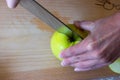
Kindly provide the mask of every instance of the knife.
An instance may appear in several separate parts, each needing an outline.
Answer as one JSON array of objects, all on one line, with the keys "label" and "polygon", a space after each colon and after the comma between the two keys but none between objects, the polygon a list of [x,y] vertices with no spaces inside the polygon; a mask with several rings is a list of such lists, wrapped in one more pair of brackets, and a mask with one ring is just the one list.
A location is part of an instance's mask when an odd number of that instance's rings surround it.
[{"label": "knife", "polygon": [[58,31],[60,30],[58,30],[61,26],[65,26],[69,29],[74,33],[80,36],[82,40],[84,38],[88,35],[88,31],[83,30],[76,28],[78,27],[72,28],[71,25],[67,25],[55,16],[49,11],[40,4],[35,0],[21,0],[20,3],[20,5],[36,16],[36,17],[40,19],[50,26],[51,27]]}]

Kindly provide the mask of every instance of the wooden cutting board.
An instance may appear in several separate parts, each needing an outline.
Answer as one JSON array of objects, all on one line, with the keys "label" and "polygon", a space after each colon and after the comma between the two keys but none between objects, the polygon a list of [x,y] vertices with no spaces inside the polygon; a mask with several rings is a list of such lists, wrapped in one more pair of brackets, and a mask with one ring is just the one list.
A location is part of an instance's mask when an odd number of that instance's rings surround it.
[{"label": "wooden cutting board", "polygon": [[[0,3],[0,80],[85,80],[95,78],[108,76],[113,75],[118,75],[114,73],[107,67],[104,67],[96,70],[83,72],[74,72],[72,67],[63,67],[60,65],[60,61],[57,60],[52,54],[50,47],[50,40],[52,33],[53,35],[54,30],[50,28],[50,27],[30,13],[24,9],[20,6],[19,6],[15,9],[11,9],[7,8],[5,1],[6,0],[1,0]],[[69,23],[73,23],[74,20],[95,20],[103,17],[108,16],[118,11],[119,7],[113,7],[113,9],[112,9],[110,4],[106,3],[104,8],[101,1],[106,1],[104,0],[38,0],[39,4],[40,3],[56,16],[67,24]],[[117,1],[118,0],[110,0],[113,4],[118,5],[119,5]],[[111,9],[112,10],[107,10],[107,9]],[[95,5],[98,4],[100,5]]]}]

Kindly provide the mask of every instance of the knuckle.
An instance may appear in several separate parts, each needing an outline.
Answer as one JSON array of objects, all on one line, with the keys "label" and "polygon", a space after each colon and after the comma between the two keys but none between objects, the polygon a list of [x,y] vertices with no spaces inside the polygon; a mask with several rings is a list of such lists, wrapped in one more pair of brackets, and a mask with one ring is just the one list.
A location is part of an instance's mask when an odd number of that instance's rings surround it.
[{"label": "knuckle", "polygon": [[87,45],[87,50],[92,51],[90,50],[94,50],[96,45],[94,45],[96,44],[92,42]]},{"label": "knuckle", "polygon": [[86,50],[94,50],[99,48],[101,44],[101,40],[99,40],[95,38],[92,36],[90,39],[90,40],[86,48],[88,49]]},{"label": "knuckle", "polygon": [[100,52],[99,50],[95,50],[95,52],[94,50],[92,56],[97,59],[101,59]]}]

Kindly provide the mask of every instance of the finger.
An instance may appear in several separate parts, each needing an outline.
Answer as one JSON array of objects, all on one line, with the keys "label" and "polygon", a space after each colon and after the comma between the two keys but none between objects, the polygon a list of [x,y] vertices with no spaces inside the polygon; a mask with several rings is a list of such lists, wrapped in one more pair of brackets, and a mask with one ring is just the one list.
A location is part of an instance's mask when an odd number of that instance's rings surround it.
[{"label": "finger", "polygon": [[98,62],[98,60],[88,60],[84,61],[80,61],[77,63],[71,65],[71,66],[76,68],[83,69],[91,68],[92,66],[97,64]]},{"label": "finger", "polygon": [[15,8],[19,2],[21,0],[6,0],[7,4],[9,8]]},{"label": "finger", "polygon": [[90,60],[97,59],[97,57],[92,54],[94,54],[93,51],[91,55],[90,56],[90,51],[89,53],[77,55],[75,56],[64,59],[61,63],[62,66],[67,66],[77,63],[81,61]]},{"label": "finger", "polygon": [[93,45],[90,44],[94,41],[93,40],[89,38],[90,36],[87,37],[87,39],[86,37],[83,41],[76,45],[72,46],[71,47],[66,49],[63,51],[62,52],[60,55],[61,58],[68,58],[69,57],[78,55],[83,54],[87,52],[92,49],[93,49]]},{"label": "finger", "polygon": [[74,70],[75,72],[84,71],[88,71],[92,69],[90,68],[84,69],[76,68]]},{"label": "finger", "polygon": [[91,67],[82,69],[80,68],[76,68],[73,70],[77,72],[81,71],[85,71],[94,70],[98,68],[102,68],[101,67],[109,65],[110,64],[107,63],[103,64],[97,64]]},{"label": "finger", "polygon": [[102,60],[94,60],[82,62],[80,63],[81,62],[74,64],[76,65],[71,65],[76,68],[73,70],[75,71],[85,71],[92,70],[103,67],[104,66],[111,64],[109,63],[105,63],[105,61],[101,59]]},{"label": "finger", "polygon": [[[84,47],[85,46],[85,43],[84,42],[87,41],[87,39],[76,45],[72,46],[62,51],[62,53],[60,55],[61,58],[68,58],[69,57],[84,53],[86,52],[86,49]],[[79,46],[82,45],[82,47]],[[83,45],[82,45],[83,44]]]},{"label": "finger", "polygon": [[76,26],[85,30],[91,31],[92,33],[92,29],[93,30],[95,26],[94,22],[90,21],[75,21],[74,23]]}]

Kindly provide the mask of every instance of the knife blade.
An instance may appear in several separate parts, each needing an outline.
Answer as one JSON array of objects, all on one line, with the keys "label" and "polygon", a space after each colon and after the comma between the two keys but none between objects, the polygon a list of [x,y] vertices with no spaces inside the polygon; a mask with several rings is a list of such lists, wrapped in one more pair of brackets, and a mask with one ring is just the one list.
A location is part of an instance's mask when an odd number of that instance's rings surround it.
[{"label": "knife blade", "polygon": [[35,0],[21,0],[20,3],[20,5],[36,16],[36,17],[40,19],[50,26],[51,27],[58,31],[60,30],[58,30],[61,26],[65,26],[73,32],[78,35],[83,39],[84,38],[88,35],[88,32],[83,30],[80,31],[80,29],[74,28],[72,28],[64,23],[59,19],[55,16],[49,11],[40,4]]}]

